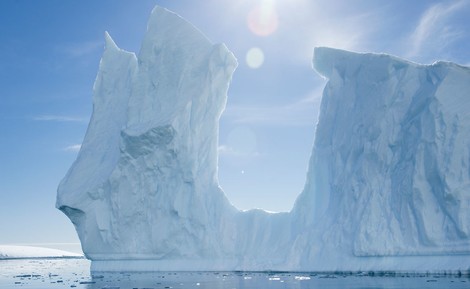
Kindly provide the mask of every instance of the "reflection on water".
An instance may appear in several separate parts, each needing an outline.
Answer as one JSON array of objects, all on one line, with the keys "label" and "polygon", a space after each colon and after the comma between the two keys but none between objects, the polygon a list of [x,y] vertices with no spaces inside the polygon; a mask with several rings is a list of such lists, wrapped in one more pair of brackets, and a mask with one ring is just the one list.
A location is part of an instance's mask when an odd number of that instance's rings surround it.
[{"label": "reflection on water", "polygon": [[398,275],[394,276],[389,275],[347,274],[295,273],[266,273],[244,272],[168,272],[146,273],[101,273],[92,276],[89,271],[89,261],[82,259],[59,259],[51,260],[37,259],[35,260],[6,260],[0,261],[0,288],[32,288],[36,289],[61,288],[110,289],[191,288],[202,289],[235,288],[239,289],[248,288],[258,289],[269,288],[318,288],[327,289],[366,288],[370,289],[381,288],[399,289],[410,288],[422,289],[441,288],[470,288],[470,281],[469,277],[447,276],[439,276],[428,274],[417,276]]}]

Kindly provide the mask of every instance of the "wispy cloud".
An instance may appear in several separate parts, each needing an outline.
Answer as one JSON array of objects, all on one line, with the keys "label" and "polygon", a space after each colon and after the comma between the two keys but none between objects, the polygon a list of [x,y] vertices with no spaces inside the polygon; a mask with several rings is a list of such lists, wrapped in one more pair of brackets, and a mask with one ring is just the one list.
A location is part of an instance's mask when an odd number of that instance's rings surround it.
[{"label": "wispy cloud", "polygon": [[236,124],[274,125],[295,126],[311,126],[316,123],[322,94],[323,86],[320,86],[301,99],[293,103],[279,106],[228,106],[223,116]]},{"label": "wispy cloud", "polygon": [[249,151],[251,152],[245,151],[241,151],[234,148],[228,145],[219,145],[218,150],[219,155],[223,156],[242,157],[250,157],[250,158],[254,157],[258,157],[262,156],[262,154],[256,151]]},{"label": "wispy cloud", "polygon": [[57,50],[70,56],[71,57],[80,57],[88,55],[88,54],[96,52],[101,51],[104,49],[104,40],[96,40],[92,41],[86,41],[78,43],[70,43],[61,45],[57,47]]},{"label": "wispy cloud", "polygon": [[44,121],[63,122],[75,122],[86,123],[88,120],[88,118],[84,117],[67,116],[57,115],[41,115],[33,117],[33,120],[38,121]]},{"label": "wispy cloud", "polygon": [[226,145],[219,145],[219,147],[217,149],[219,153],[220,154],[225,155],[244,156],[257,157],[261,156],[261,153],[257,152],[258,151],[248,152],[244,152],[237,150],[230,146]]},{"label": "wispy cloud", "polygon": [[71,152],[78,152],[80,150],[81,146],[81,144],[73,144],[75,145],[71,145],[64,148],[64,151]]},{"label": "wispy cloud", "polygon": [[235,152],[236,151],[232,148],[226,145],[219,145],[218,149],[218,153],[221,154],[234,154]]},{"label": "wispy cloud", "polygon": [[456,1],[444,3],[438,3],[431,6],[423,13],[416,27],[410,35],[407,40],[411,47],[407,56],[411,58],[423,54],[423,50],[430,51],[439,52],[443,50],[452,43],[464,35],[465,31],[451,24],[451,18],[467,6],[468,7],[470,2],[466,0],[462,0],[460,1]]},{"label": "wispy cloud", "polygon": [[292,43],[295,43],[296,54],[286,55],[291,62],[294,57],[304,63],[312,58],[313,47],[320,46],[332,47],[349,50],[360,50],[364,49],[364,43],[368,43],[367,39],[378,30],[381,22],[380,15],[374,7],[367,11],[360,11],[356,9],[345,0],[343,6],[334,1],[319,0],[315,1],[305,0],[297,0],[295,5],[289,5],[289,0],[282,5],[283,22],[286,26],[292,28],[284,30],[291,35],[283,37],[292,38],[285,42],[286,47],[284,50],[288,53],[292,53],[294,50]]}]

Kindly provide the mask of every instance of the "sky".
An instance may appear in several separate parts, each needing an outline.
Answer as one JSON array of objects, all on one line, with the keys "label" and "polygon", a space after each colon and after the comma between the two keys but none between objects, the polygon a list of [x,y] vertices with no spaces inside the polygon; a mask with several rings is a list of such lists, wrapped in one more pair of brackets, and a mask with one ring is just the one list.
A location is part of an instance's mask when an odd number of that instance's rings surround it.
[{"label": "sky", "polygon": [[322,91],[326,82],[312,69],[311,60],[314,46],[327,46],[361,52],[389,53],[416,62],[428,64],[438,60],[452,61],[465,65],[470,65],[470,0],[443,1],[421,0],[229,0],[138,0],[82,0],[1,0],[0,8],[0,244],[39,244],[55,247],[78,243],[78,239],[72,224],[55,206],[57,186],[77,156],[92,110],[92,90],[104,44],[104,32],[108,31],[120,48],[138,53],[150,12],[156,4],[179,14],[197,27],[214,43],[225,43],[238,59],[239,65],[235,72],[229,89],[227,106],[220,120],[219,153],[219,182],[231,202],[240,209],[260,208],[271,211],[289,211],[304,185],[308,162],[312,148]]}]

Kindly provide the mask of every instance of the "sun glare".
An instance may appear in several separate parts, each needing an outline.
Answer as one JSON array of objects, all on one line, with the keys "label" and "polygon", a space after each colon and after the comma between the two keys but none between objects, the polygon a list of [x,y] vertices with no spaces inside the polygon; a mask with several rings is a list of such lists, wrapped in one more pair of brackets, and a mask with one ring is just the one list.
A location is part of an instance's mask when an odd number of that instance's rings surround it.
[{"label": "sun glare", "polygon": [[279,22],[278,21],[278,17],[273,1],[269,0],[264,0],[259,4],[253,7],[253,8],[248,15],[248,26],[251,31],[255,34],[259,36],[269,36],[277,30]]}]

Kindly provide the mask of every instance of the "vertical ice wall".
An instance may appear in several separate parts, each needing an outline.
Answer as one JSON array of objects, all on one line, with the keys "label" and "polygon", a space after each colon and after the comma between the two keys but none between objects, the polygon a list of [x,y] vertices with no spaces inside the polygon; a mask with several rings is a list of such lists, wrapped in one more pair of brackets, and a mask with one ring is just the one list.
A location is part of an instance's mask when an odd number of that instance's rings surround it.
[{"label": "vertical ice wall", "polygon": [[59,186],[56,206],[66,214],[75,225],[85,253],[90,249],[106,251],[110,247],[101,239],[108,238],[110,225],[109,220],[111,212],[104,190],[107,180],[112,174],[120,159],[120,134],[127,121],[127,106],[137,66],[137,60],[134,54],[119,49],[107,33],[105,37],[106,42],[105,49],[94,86],[93,107],[93,112],[88,129],[82,144],[78,157]]},{"label": "vertical ice wall", "polygon": [[[313,67],[329,81],[324,90],[319,120],[305,189],[296,202],[293,214],[296,222],[314,230],[308,236],[312,255],[307,262],[314,264],[316,259],[331,263],[333,267],[342,268],[335,256],[343,256],[345,261],[354,257],[361,262],[378,262],[367,257],[470,255],[470,69],[450,63],[438,62],[432,65],[418,65],[387,55],[353,53],[329,48],[315,48]],[[399,268],[401,261],[390,259],[391,267]],[[439,266],[435,263],[423,266]]]},{"label": "vertical ice wall", "polygon": [[224,45],[213,45],[194,27],[178,16],[157,6],[152,13],[139,56],[120,50],[106,34],[106,47],[94,88],[94,110],[86,136],[77,159],[59,186],[57,202],[57,207],[69,216],[76,226],[85,253],[90,259],[137,258],[142,255],[146,258],[178,257],[193,258],[220,254],[218,222],[222,213],[227,214],[234,211],[217,184],[217,167],[218,120],[226,102],[226,94],[232,73],[236,66],[236,60]]}]

